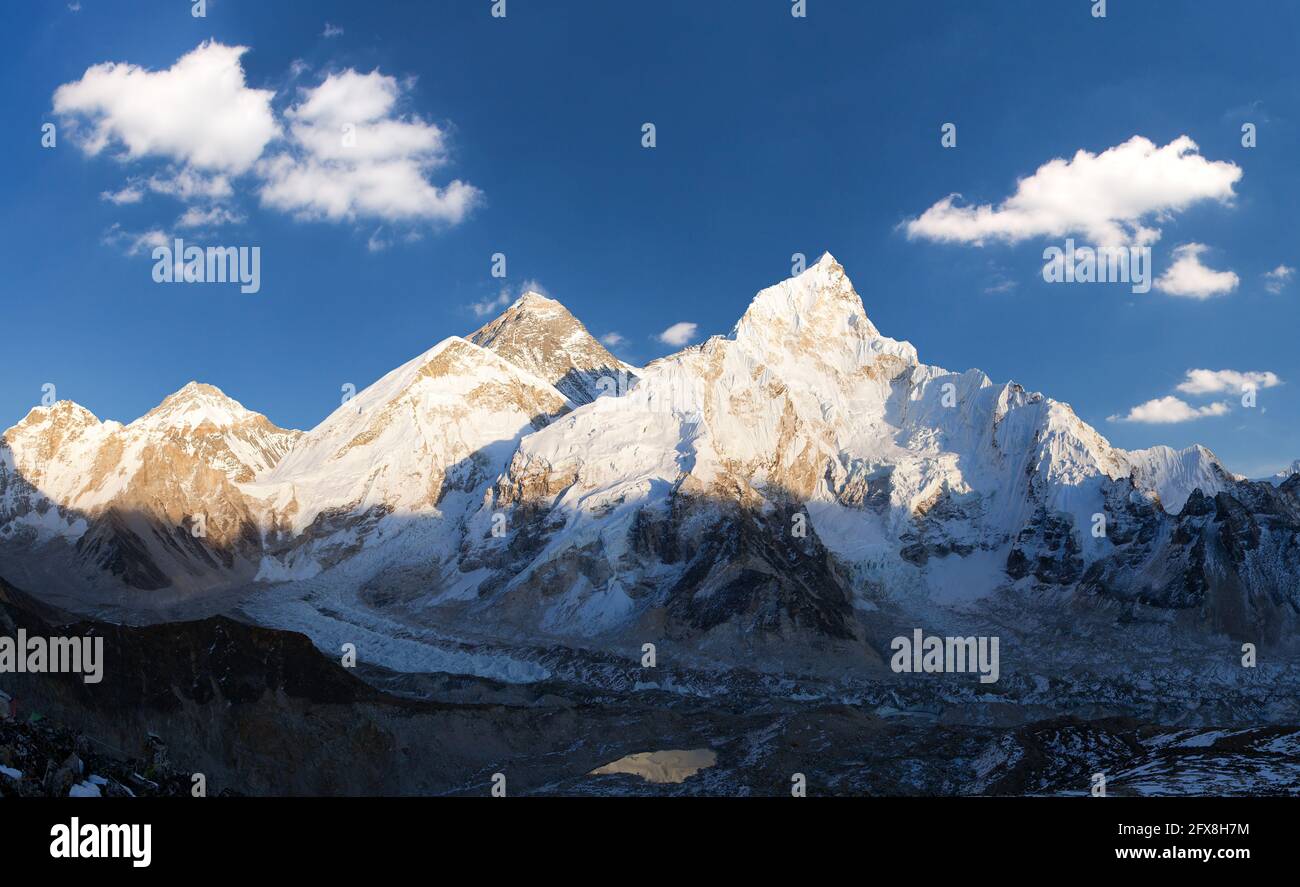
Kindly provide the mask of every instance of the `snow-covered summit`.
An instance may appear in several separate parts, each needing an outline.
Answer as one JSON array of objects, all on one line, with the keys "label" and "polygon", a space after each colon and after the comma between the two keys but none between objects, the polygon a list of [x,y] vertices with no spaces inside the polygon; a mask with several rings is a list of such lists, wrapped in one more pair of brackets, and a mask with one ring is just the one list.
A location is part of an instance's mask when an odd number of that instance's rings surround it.
[{"label": "snow-covered summit", "polygon": [[1274,475],[1274,479],[1279,483],[1288,479],[1292,476],[1300,473],[1300,459],[1296,459],[1281,471]]},{"label": "snow-covered summit", "polygon": [[[1205,448],[1123,451],[1082,420],[1069,405],[974,370],[956,372],[921,362],[913,345],[880,332],[843,267],[829,253],[799,274],[756,293],[732,331],[635,369],[615,358],[556,300],[531,291],[472,334],[447,338],[367,386],[306,434],[281,430],[212,387],[192,382],[129,427],[103,422],[72,404],[39,409],[5,435],[0,520],[56,531],[91,543],[78,543],[139,587],[159,587],[194,557],[200,573],[218,563],[248,579],[308,582],[346,595],[365,589],[429,618],[445,609],[479,629],[589,637],[667,623],[685,635],[730,623],[738,636],[807,631],[845,641],[856,633],[854,613],[887,597],[969,602],[1016,583],[1148,591],[1145,567],[1169,599],[1181,602],[1209,568],[1194,545],[1208,508],[1228,508],[1241,483]],[[209,553],[174,531],[203,511],[225,548]],[[152,522],[124,527],[108,518],[128,510]]]},{"label": "snow-covered summit", "polygon": [[[667,582],[696,596],[718,594],[730,575],[715,551],[701,552],[698,564],[683,557],[697,532],[745,534],[726,503],[763,513],[801,508],[818,539],[864,583],[952,595],[953,557],[979,564],[963,572],[964,595],[976,595],[1013,580],[1006,567],[1030,556],[1064,564],[1058,575],[1078,577],[1087,563],[1113,553],[1109,538],[1091,533],[1095,515],[1112,511],[1127,482],[1176,513],[1198,485],[1211,495],[1231,481],[1208,451],[1128,453],[1115,447],[1068,406],[1012,383],[995,384],[978,370],[958,373],[921,363],[912,344],[884,336],[868,318],[861,298],[840,264],[829,253],[800,274],[757,293],[732,332],[659,359],[645,368],[638,384],[622,398],[598,400],[523,438],[498,491],[514,504],[547,514],[548,543],[534,561],[507,581],[514,594],[543,594],[549,623],[593,631],[643,606],[627,590]],[[675,567],[632,550],[648,524],[678,538],[662,555],[677,558]],[[573,571],[588,577],[557,600],[535,579]]]},{"label": "snow-covered summit", "polygon": [[257,489],[289,514],[293,531],[300,532],[325,510],[361,514],[377,509],[381,513],[413,514],[435,508],[446,493],[491,469],[499,471],[519,435],[539,427],[572,405],[551,383],[474,343],[453,335],[394,370],[342,404],[316,428],[306,434]]},{"label": "snow-covered summit", "polygon": [[190,430],[204,424],[219,428],[226,428],[243,423],[259,415],[248,410],[214,386],[192,381],[164,399],[159,405],[132,423],[129,427],[142,428],[169,428]]},{"label": "snow-covered summit", "polygon": [[[0,523],[13,533],[22,530],[38,539],[54,536],[77,540],[105,521],[121,529],[121,521],[160,521],[169,533],[198,513],[230,511],[236,524],[245,519],[246,504],[234,484],[249,482],[275,465],[292,446],[300,432],[278,428],[260,414],[248,410],[212,386],[191,382],[134,422],[101,421],[88,410],[68,400],[33,409],[23,421],[4,432],[0,456]],[[130,551],[141,552],[153,543],[136,537],[121,536]]]},{"label": "snow-covered summit", "polygon": [[470,342],[494,352],[506,360],[554,385],[575,403],[587,403],[609,390],[626,388],[627,376],[636,374],[636,369],[612,356],[560,302],[529,290],[525,293],[501,315],[468,336]]},{"label": "snow-covered summit", "polygon": [[1160,446],[1127,452],[1134,482],[1141,489],[1153,491],[1166,511],[1176,514],[1181,511],[1192,492],[1198,489],[1210,497],[1227,488],[1236,480],[1209,449],[1199,445],[1194,445],[1180,451],[1166,446]]}]

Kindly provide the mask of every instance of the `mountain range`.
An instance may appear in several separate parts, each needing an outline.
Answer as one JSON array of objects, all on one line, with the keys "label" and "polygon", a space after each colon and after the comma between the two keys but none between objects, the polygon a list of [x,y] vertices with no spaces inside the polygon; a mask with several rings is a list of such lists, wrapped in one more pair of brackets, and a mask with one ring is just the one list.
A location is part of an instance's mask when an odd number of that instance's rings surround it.
[{"label": "mountain range", "polygon": [[[192,382],[131,424],[103,420],[68,400],[35,408],[0,439],[0,576],[69,605],[142,619],[239,602],[250,617],[302,629],[324,644],[367,631],[389,666],[428,670],[429,660],[403,658],[404,635],[433,632],[454,669],[483,669],[463,644],[486,643],[635,653],[643,642],[665,643],[693,662],[747,663],[772,669],[847,661],[878,669],[889,636],[920,618],[961,627],[1022,617],[1040,634],[1085,607],[1123,638],[1131,623],[1159,623],[1196,637],[1279,645],[1295,635],[1300,600],[1300,472],[1256,482],[1234,475],[1206,448],[1127,450],[1114,447],[1065,404],[973,371],[954,372],[922,363],[912,345],[879,332],[842,267],[827,254],[804,272],[758,293],[732,331],[637,368],[614,357],[558,302],[530,291],[482,329],[438,343],[350,398],[309,432],[281,429],[211,386]],[[505,674],[526,677],[536,668],[510,655]]]}]

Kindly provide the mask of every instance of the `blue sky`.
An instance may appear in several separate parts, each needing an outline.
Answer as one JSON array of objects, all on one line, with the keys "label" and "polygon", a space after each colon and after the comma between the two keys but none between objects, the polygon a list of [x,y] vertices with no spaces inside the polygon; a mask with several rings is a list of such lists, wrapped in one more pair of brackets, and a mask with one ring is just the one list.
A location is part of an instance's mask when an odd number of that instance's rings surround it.
[{"label": "blue sky", "polygon": [[[1261,0],[1165,3],[1109,0],[1106,18],[1092,17],[1090,0],[872,3],[808,0],[807,18],[793,18],[785,0],[617,2],[508,0],[505,19],[490,16],[491,0],[400,3],[208,1],[205,18],[192,17],[188,1],[6,3],[0,12],[3,197],[0,206],[6,357],[0,379],[0,427],[16,421],[40,400],[44,382],[103,417],[130,421],[193,378],[213,384],[282,425],[310,428],[337,405],[344,382],[361,387],[448,335],[468,333],[482,322],[471,306],[496,299],[502,282],[490,276],[492,253],[505,253],[511,294],[534,279],[600,336],[620,333],[619,356],[641,363],[675,350],[655,337],[674,323],[696,323],[699,337],[728,331],[757,290],[790,274],[791,254],[831,251],[846,267],[879,329],[915,343],[924,361],[959,370],[974,367],[1068,402],[1118,446],[1207,444],[1237,472],[1268,474],[1300,455],[1300,359],[1295,348],[1300,280],[1267,272],[1299,265],[1295,207],[1300,205],[1300,92],[1294,46],[1300,7]],[[1186,135],[1198,148],[1170,161],[1174,178],[1235,166],[1240,176],[1174,195],[1144,215],[1157,276],[1174,266],[1176,247],[1192,244],[1191,287],[1205,268],[1237,275],[1232,288],[1203,297],[1117,285],[1046,284],[1042,250],[1065,239],[1003,212],[1019,181],[1053,159],[1102,154],[1138,136],[1160,150]],[[437,145],[397,170],[423,179],[419,188],[321,199],[317,181],[259,167],[279,155],[301,162],[310,143],[288,136],[328,77],[348,75],[391,99],[381,118]],[[281,135],[261,145],[254,128],[219,126],[220,109],[202,109],[189,142],[161,115],[165,101],[109,109],[91,66],[113,61],[165,73],[205,41],[249,48],[236,63]],[[192,244],[261,246],[261,288],[156,285],[147,248],[130,256],[132,239],[152,231],[183,234]],[[991,237],[946,241],[906,225],[953,192],[960,207],[988,204],[1000,212]],[[1187,389],[1190,369],[1266,374],[1254,409],[1241,406],[1233,375]],[[1176,398],[1194,418],[1175,422],[1110,421],[1160,398]],[[1127,190],[1102,174],[1102,186],[1085,177],[1063,223],[1092,201],[1124,201]],[[176,196],[185,175],[229,186],[217,200]],[[107,118],[120,123],[97,154],[83,150],[85,137]],[[180,229],[183,213],[216,210],[235,220]],[[82,84],[58,113],[54,93],[62,84]],[[57,147],[41,147],[41,126],[59,125]],[[642,123],[656,124],[657,147],[642,148]],[[122,140],[133,126],[146,130],[133,155]],[[941,126],[957,124],[956,148],[941,146]],[[1257,146],[1242,146],[1244,122],[1256,124]],[[1177,418],[1168,401],[1141,414]]]}]

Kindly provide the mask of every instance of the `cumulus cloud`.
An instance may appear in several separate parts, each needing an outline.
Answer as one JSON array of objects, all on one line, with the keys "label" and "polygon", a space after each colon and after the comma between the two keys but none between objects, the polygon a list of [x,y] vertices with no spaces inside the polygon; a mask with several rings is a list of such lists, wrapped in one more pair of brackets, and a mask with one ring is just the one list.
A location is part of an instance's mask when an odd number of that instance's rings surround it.
[{"label": "cumulus cloud", "polygon": [[[1201,395],[1235,393],[1278,386],[1283,382],[1275,373],[1268,371],[1251,371],[1192,369],[1186,372],[1184,380],[1177,387],[1177,391],[1189,395]],[[1153,424],[1174,424],[1207,417],[1221,416],[1231,411],[1227,402],[1216,402],[1196,408],[1177,396],[1171,395],[1150,400],[1134,407],[1125,415],[1111,415],[1108,421]]]},{"label": "cumulus cloud", "polygon": [[74,140],[88,155],[96,155],[109,148],[120,149],[121,159],[164,158],[200,169],[240,173],[252,167],[279,130],[271,107],[272,91],[248,88],[240,61],[247,48],[205,41],[166,70],[154,71],[129,63],[101,63],[88,68],[80,79],[59,86],[53,95],[53,108]]},{"label": "cumulus cloud", "polygon": [[260,162],[257,169],[264,181],[260,194],[263,204],[306,218],[339,221],[364,217],[391,222],[438,222],[456,225],[480,201],[481,193],[471,185],[457,179],[440,188],[432,183],[428,175],[446,162],[444,133],[439,127],[416,116],[399,116],[395,109],[405,85],[376,71],[365,75],[350,69],[328,76],[319,86],[302,90],[302,101],[287,110],[290,149]]},{"label": "cumulus cloud", "polygon": [[661,342],[668,345],[678,347],[686,345],[696,337],[698,324],[690,322],[679,322],[672,325],[659,334],[656,338]]},{"label": "cumulus cloud", "polygon": [[600,337],[600,341],[605,345],[609,347],[616,347],[625,343],[628,340],[622,335],[616,331],[612,331]]},{"label": "cumulus cloud", "polygon": [[1295,268],[1281,264],[1276,268],[1264,274],[1265,282],[1264,286],[1267,291],[1273,294],[1279,294],[1285,286],[1295,274]]},{"label": "cumulus cloud", "polygon": [[1132,408],[1125,416],[1109,416],[1109,422],[1128,422],[1148,424],[1172,424],[1185,422],[1207,417],[1222,416],[1230,411],[1226,403],[1218,402],[1201,407],[1193,407],[1181,399],[1173,396],[1167,396],[1147,401]]},{"label": "cumulus cloud", "polygon": [[[372,251],[420,237],[419,226],[458,224],[481,200],[481,191],[460,180],[435,184],[431,176],[447,162],[446,136],[440,126],[398,108],[416,82],[411,78],[401,81],[376,71],[364,75],[351,68],[328,76],[314,87],[299,87],[295,101],[279,116],[272,107],[275,91],[249,88],[240,60],[248,48],[206,41],[176,61],[169,69],[155,71],[130,63],[101,63],[88,68],[79,79],[57,87],[52,106],[67,134],[89,155],[110,154],[125,164],[152,162],[158,168],[131,176],[121,188],[102,192],[101,198],[116,205],[137,204],[150,194],[168,195],[187,205],[178,227],[208,226],[242,221],[244,214],[230,207],[241,187],[253,184],[263,206],[306,219],[353,222],[362,219],[407,229],[383,236],[377,231],[366,243]],[[304,62],[294,61],[291,73],[295,80],[309,71]],[[327,37],[343,31],[327,24]]]},{"label": "cumulus cloud", "polygon": [[1147,245],[1158,239],[1161,231],[1153,225],[1201,200],[1230,201],[1234,196],[1233,188],[1243,171],[1231,162],[1206,160],[1190,137],[1182,136],[1162,147],[1139,135],[1128,141],[1097,154],[1079,149],[1072,159],[1054,158],[1017,183],[1016,192],[999,204],[958,205],[960,194],[949,195],[904,225],[909,238],[980,245],[990,241],[1013,243],[1036,237],[1058,237],[1081,234],[1098,246]]},{"label": "cumulus cloud", "polygon": [[1177,390],[1186,394],[1197,395],[1244,391],[1249,388],[1259,389],[1277,387],[1283,381],[1272,371],[1250,371],[1244,372],[1227,369],[1222,370],[1192,369],[1187,371],[1185,381],[1177,385]]},{"label": "cumulus cloud", "polygon": [[331,38],[343,35],[345,30],[342,27],[333,25],[326,21],[322,36],[326,38]]},{"label": "cumulus cloud", "polygon": [[1201,263],[1200,255],[1208,250],[1207,245],[1196,243],[1188,243],[1176,247],[1173,253],[1174,262],[1154,283],[1155,288],[1170,295],[1202,300],[1232,292],[1239,285],[1239,278],[1234,272],[1214,270]]}]

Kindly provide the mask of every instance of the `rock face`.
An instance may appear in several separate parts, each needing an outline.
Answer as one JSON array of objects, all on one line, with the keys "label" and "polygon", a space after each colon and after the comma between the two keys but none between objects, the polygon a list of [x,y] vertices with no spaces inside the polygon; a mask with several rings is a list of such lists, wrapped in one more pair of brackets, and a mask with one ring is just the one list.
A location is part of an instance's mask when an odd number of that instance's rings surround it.
[{"label": "rock face", "polygon": [[[190,795],[192,771],[208,775],[211,795],[234,789],[268,792],[314,791],[324,793],[348,792],[348,767],[355,766],[358,780],[374,779],[372,768],[392,764],[382,743],[376,743],[369,760],[357,751],[380,732],[361,715],[381,695],[318,652],[304,636],[245,625],[222,617],[140,628],[79,619],[46,606],[0,579],[0,633],[13,637],[21,627],[30,636],[103,637],[105,667],[101,684],[85,684],[77,674],[3,674],[4,685],[21,704],[23,717],[41,716],[37,725],[0,724],[0,758],[8,757],[10,768],[29,778],[46,757],[78,756],[90,764],[73,774],[78,781],[96,773],[106,777],[102,793],[146,795]],[[21,778],[0,786],[0,793],[67,795],[69,775],[53,769],[40,785]],[[311,747],[323,749],[335,741],[355,755],[350,766],[343,750],[337,759],[312,758]],[[335,732],[333,742],[313,735],[309,707]],[[294,762],[305,756],[312,774],[290,775]],[[76,732],[49,726],[49,718],[78,726]],[[194,768],[181,774],[168,765],[170,760]]]},{"label": "rock face", "polygon": [[[1300,479],[1252,483],[1230,474],[1207,449],[1123,451],[1081,420],[1069,406],[974,370],[958,373],[921,363],[912,345],[880,334],[844,270],[829,254],[801,274],[758,293],[732,332],[637,369],[613,359],[558,302],[530,293],[467,339],[451,337],[375,382],[306,434],[282,431],[205,386],[191,385],[128,427],[99,421],[72,403],[36,411],[6,434],[0,469],[0,532],[7,565],[38,566],[59,543],[74,548],[81,562],[136,589],[221,587],[251,581],[293,583],[276,591],[279,602],[328,601],[328,621],[433,626],[491,637],[623,649],[660,639],[721,659],[752,657],[780,666],[790,656],[848,655],[852,661],[879,665],[883,612],[992,608],[998,594],[1144,608],[1189,628],[1264,643],[1293,636],[1300,605]],[[189,532],[197,513],[204,514],[206,537]]]},{"label": "rock face", "polygon": [[390,373],[346,403],[300,440],[291,453],[255,487],[268,507],[269,522],[282,542],[268,549],[261,576],[270,579],[307,577],[361,552],[367,543],[429,517],[453,514],[463,508],[463,500],[498,475],[520,437],[543,426],[573,405],[559,390],[541,378],[464,339],[452,337]]},{"label": "rock face", "polygon": [[28,560],[30,551],[68,545],[76,550],[71,563],[115,577],[134,589],[150,590],[171,587],[194,591],[251,578],[259,558],[261,542],[257,506],[241,487],[275,465],[292,447],[300,432],[281,429],[210,386],[191,382],[133,423],[102,422],[82,407],[67,401],[35,409],[0,438],[0,538],[11,559]]},{"label": "rock face", "polygon": [[1163,509],[1172,515],[1181,512],[1190,495],[1197,490],[1211,496],[1223,491],[1232,489],[1240,479],[1230,474],[1209,450],[1198,445],[1179,451],[1161,446],[1144,450],[1132,451],[1127,454],[1134,483],[1139,489],[1155,493]]},{"label": "rock face", "polygon": [[1300,459],[1297,459],[1281,471],[1268,480],[1272,482],[1276,485],[1286,481],[1288,479],[1300,473]]},{"label": "rock face", "polygon": [[[191,788],[190,774],[175,771],[153,755],[142,754],[125,757],[116,756],[95,744],[93,739],[74,729],[42,720],[25,722],[0,720],[0,797],[189,797]],[[158,745],[155,750],[166,750]]]},{"label": "rock face", "polygon": [[[432,691],[394,695],[374,686],[401,679],[369,670],[366,684],[299,635],[217,617],[166,625],[135,627],[73,618],[0,581],[0,635],[102,636],[106,667],[102,684],[88,685],[71,674],[0,674],[0,689],[13,695],[23,720],[0,721],[0,797],[62,794],[88,782],[105,795],[189,795],[192,773],[206,774],[208,794],[325,795],[490,794],[494,773],[507,773],[511,795],[789,795],[790,773],[801,772],[822,795],[1086,794],[1098,769],[1107,772],[1109,794],[1296,794],[1300,789],[1300,740],[1293,694],[1281,701],[1277,677],[1229,690],[1180,681],[1180,689],[1198,696],[1211,725],[1161,726],[1131,718],[1030,717],[1037,707],[1027,698],[1022,709],[968,694],[947,701],[922,684],[840,687],[831,699],[782,700],[738,680],[712,700],[667,691],[610,693],[555,681],[514,689],[471,678],[452,678]],[[1240,728],[1243,712],[1255,718],[1277,700],[1286,703],[1280,724]],[[1142,705],[1158,698],[1186,713],[1187,700],[1172,700],[1174,687],[1136,688]],[[983,707],[1011,720],[973,721],[956,716]],[[1096,675],[1084,674],[1078,680],[1096,702]],[[1072,689],[1055,686],[1057,704],[1070,707]]]},{"label": "rock face", "polygon": [[468,339],[475,344],[492,351],[509,362],[549,382],[576,404],[589,403],[603,393],[612,393],[635,375],[635,369],[612,356],[561,303],[531,291],[526,293],[502,315],[470,335]]},{"label": "rock face", "polygon": [[[829,255],[802,275],[759,293],[732,333],[650,364],[624,397],[599,400],[524,438],[486,506],[512,514],[510,538],[475,540],[459,571],[496,568],[478,588],[486,612],[534,615],[546,630],[585,638],[627,626],[689,627],[699,637],[849,640],[860,636],[852,611],[918,593],[938,602],[978,599],[1000,588],[1065,589],[1167,608],[1186,608],[1225,596],[1240,600],[1236,584],[1256,589],[1236,606],[1207,604],[1197,614],[1215,629],[1259,637],[1259,622],[1286,626],[1300,600],[1271,577],[1296,574],[1282,551],[1298,528],[1291,489],[1274,494],[1236,479],[1205,448],[1127,452],[1113,447],[1066,406],[1012,384],[995,385],[977,370],[959,374],[921,364],[912,346],[880,335],[841,267]],[[1215,497],[1244,524],[1267,520],[1277,539],[1256,547],[1251,534],[1233,548],[1236,559],[1200,555],[1194,529],[1219,539],[1222,525],[1178,514],[1197,489]]]}]

